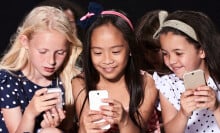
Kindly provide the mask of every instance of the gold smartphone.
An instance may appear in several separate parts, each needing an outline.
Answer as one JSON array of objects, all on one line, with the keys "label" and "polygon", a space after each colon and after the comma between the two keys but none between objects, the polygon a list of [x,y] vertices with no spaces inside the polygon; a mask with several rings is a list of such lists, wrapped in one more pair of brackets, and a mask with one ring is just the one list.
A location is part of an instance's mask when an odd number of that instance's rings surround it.
[{"label": "gold smartphone", "polygon": [[205,75],[203,70],[199,69],[189,72],[185,73],[183,76],[184,85],[186,89],[194,89],[200,86],[205,85],[206,85]]}]

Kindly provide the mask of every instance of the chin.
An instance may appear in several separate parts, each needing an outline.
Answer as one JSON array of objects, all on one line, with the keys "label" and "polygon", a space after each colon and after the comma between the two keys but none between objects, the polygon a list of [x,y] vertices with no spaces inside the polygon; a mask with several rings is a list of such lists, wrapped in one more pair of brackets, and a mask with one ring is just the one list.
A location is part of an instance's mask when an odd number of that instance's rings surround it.
[{"label": "chin", "polygon": [[181,79],[183,79],[183,74],[176,74],[177,77]]},{"label": "chin", "polygon": [[45,77],[50,77],[54,75],[54,71],[53,73],[45,72],[41,74]]}]

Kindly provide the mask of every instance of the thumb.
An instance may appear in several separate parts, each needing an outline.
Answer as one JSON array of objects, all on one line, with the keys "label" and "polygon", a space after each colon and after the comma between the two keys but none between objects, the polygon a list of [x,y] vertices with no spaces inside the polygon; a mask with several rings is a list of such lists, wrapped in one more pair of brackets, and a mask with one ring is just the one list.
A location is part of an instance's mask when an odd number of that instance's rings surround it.
[{"label": "thumb", "polygon": [[35,94],[36,96],[40,96],[46,93],[47,92],[47,88],[43,88],[41,89],[36,91]]}]

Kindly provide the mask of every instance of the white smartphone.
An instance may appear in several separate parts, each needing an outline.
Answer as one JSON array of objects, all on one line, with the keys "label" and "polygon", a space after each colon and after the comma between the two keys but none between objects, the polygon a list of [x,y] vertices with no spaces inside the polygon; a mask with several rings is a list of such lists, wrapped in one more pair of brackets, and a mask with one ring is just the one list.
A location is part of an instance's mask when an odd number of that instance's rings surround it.
[{"label": "white smartphone", "polygon": [[[102,100],[104,98],[108,98],[108,91],[106,90],[91,90],[93,91],[89,91],[89,105],[91,110],[101,111],[100,110],[100,106],[104,105],[108,105],[108,103],[103,103]],[[108,129],[110,128],[110,124],[107,125],[102,128],[103,129]],[[104,119],[102,120],[96,122],[103,122],[104,120]]]},{"label": "white smartphone", "polygon": [[62,110],[63,106],[63,103],[62,92],[61,88],[57,87],[55,88],[48,88],[47,93],[54,93],[59,92],[60,93],[60,97],[58,98],[61,100],[57,105],[56,104],[57,108],[61,108]]},{"label": "white smartphone", "polygon": [[184,85],[186,89],[194,89],[200,86],[205,85],[206,85],[205,75],[203,70],[199,69],[195,70],[190,72],[188,72],[183,75]]}]

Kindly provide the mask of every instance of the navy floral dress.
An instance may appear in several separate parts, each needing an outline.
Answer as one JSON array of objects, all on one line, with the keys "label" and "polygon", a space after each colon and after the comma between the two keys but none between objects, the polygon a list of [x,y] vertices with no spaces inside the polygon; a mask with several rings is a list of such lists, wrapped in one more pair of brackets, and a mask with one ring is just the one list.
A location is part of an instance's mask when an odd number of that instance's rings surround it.
[{"label": "navy floral dress", "polygon": [[[9,73],[9,72],[4,70],[0,70],[0,112],[1,110],[0,117],[0,133],[8,133],[8,131],[6,127],[1,109],[4,108],[12,108],[20,106],[23,113],[29,102],[32,98],[36,91],[42,88],[45,88],[34,83],[26,78],[21,71],[13,72]],[[48,86],[46,86],[46,88],[59,87],[63,90],[61,91],[64,92],[64,89],[61,81],[59,80],[61,79],[54,79],[52,82],[52,84]],[[40,127],[40,123],[42,120],[43,119],[42,114],[36,118],[36,122],[34,132],[38,132],[37,131]],[[62,93],[62,96],[64,100],[64,93]]]}]

